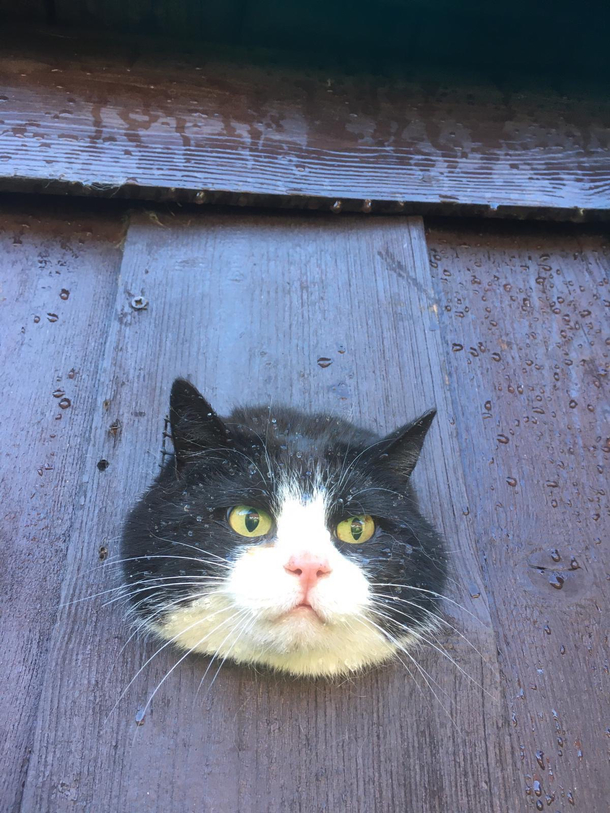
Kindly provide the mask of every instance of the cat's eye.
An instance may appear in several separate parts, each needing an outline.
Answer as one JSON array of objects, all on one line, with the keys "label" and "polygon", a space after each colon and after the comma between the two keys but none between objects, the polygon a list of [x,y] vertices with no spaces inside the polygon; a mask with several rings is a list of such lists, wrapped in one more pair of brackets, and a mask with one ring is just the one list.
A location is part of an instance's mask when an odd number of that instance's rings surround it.
[{"label": "cat's eye", "polygon": [[228,521],[231,528],[240,535],[246,537],[258,537],[267,534],[271,528],[273,523],[271,516],[264,510],[250,506],[242,505],[238,505],[229,510],[228,517]]},{"label": "cat's eye", "polygon": [[346,518],[337,525],[336,532],[338,539],[346,543],[357,544],[363,543],[369,540],[373,535],[375,531],[375,524],[373,518],[369,515],[358,515]]}]

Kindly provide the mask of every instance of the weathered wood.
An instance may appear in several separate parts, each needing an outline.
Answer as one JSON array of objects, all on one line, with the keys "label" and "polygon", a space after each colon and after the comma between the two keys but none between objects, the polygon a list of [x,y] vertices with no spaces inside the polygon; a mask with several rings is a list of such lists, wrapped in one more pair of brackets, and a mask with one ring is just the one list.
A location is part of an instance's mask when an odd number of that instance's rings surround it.
[{"label": "weathered wood", "polygon": [[551,810],[589,811],[605,808],[609,799],[608,742],[610,713],[609,642],[610,513],[607,494],[610,457],[610,411],[607,386],[610,367],[610,246],[607,236],[588,231],[463,223],[459,227],[437,224],[429,228],[428,239],[462,459],[466,477],[470,526],[477,539],[499,647],[504,683],[514,725],[512,743],[520,749],[523,801],[514,810],[549,804]]},{"label": "weathered wood", "polygon": [[[198,214],[174,217],[137,215],[130,225],[92,419],[82,506],[71,529],[62,600],[72,602],[113,586],[112,566],[98,567],[100,544],[116,555],[123,514],[155,474],[169,387],[174,374],[191,375],[221,412],[243,401],[285,402],[311,409],[329,409],[385,431],[436,402],[440,414],[417,473],[423,504],[447,535],[454,565],[452,597],[469,612],[447,603],[447,618],[486,656],[487,666],[459,634],[441,636],[449,654],[474,682],[434,649],[417,655],[439,699],[435,699],[414,667],[412,677],[400,663],[340,684],[286,680],[225,665],[210,689],[212,671],[197,694],[206,659],[188,658],[163,683],[141,725],[135,724],[138,711],[180,656],[164,649],[119,700],[120,694],[156,647],[135,639],[124,646],[129,632],[118,605],[103,606],[104,597],[69,605],[59,616],[49,642],[50,654],[22,808],[23,812],[138,810],[197,810],[251,813],[328,811],[518,811],[523,795],[515,777],[519,751],[509,742],[507,708],[498,696],[496,652],[466,498],[442,356],[441,337],[420,220]],[[134,311],[129,303],[134,294],[147,298],[148,308]],[[109,424],[119,420],[122,431],[110,435]],[[95,465],[101,457],[110,463],[102,472]],[[321,356],[332,359],[330,367],[317,365]]]},{"label": "weathered wood", "polygon": [[116,294],[122,232],[120,215],[101,212],[58,211],[55,215],[29,201],[11,205],[4,201],[0,208],[0,249],[2,260],[0,287],[0,389],[3,395],[0,406],[2,443],[0,610],[2,618],[0,722],[0,810],[17,810],[28,766],[37,708],[49,652],[49,634],[56,620],[71,528],[81,509],[81,492],[90,476],[88,458],[89,434],[93,419],[93,403],[99,380],[99,363]]},{"label": "weathered wood", "polygon": [[129,42],[120,47],[81,37],[31,37],[24,41],[12,34],[1,43],[0,188],[161,199],[332,208],[339,210],[471,214],[583,220],[610,216],[610,105],[607,98],[584,98],[575,90],[568,99],[549,87],[496,86],[486,82],[411,73],[389,77],[345,73],[335,67],[314,70],[273,64],[249,54],[227,58],[209,49],[203,54],[164,54],[163,45]]}]

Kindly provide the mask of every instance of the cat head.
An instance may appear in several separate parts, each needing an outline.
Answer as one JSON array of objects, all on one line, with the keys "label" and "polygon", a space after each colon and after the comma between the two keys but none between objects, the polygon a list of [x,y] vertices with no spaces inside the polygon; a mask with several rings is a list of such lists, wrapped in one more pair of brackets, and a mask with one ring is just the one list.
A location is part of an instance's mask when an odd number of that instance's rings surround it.
[{"label": "cat head", "polygon": [[437,618],[438,602],[445,582],[446,562],[441,539],[419,511],[410,479],[435,413],[430,411],[382,439],[335,416],[307,415],[292,409],[240,408],[223,420],[189,382],[177,379],[171,391],[170,420],[175,456],[127,519],[123,541],[124,573],[132,606],[148,628],[181,648],[310,676],[347,673],[384,660],[418,640]]}]

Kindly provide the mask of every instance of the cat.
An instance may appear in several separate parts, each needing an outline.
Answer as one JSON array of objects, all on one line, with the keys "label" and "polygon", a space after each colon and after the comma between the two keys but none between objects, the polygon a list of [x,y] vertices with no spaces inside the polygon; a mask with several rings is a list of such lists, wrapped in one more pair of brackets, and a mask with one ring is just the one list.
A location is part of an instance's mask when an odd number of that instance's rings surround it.
[{"label": "cat", "polygon": [[181,649],[309,677],[344,675],[384,662],[415,644],[440,621],[439,608],[448,573],[443,538],[421,514],[410,479],[436,411],[432,410],[383,438],[338,417],[322,414],[308,415],[291,408],[237,408],[227,419],[219,417],[191,382],[177,378],[170,393],[170,419],[174,456],[168,459],[156,481],[128,515],[122,538],[123,578],[131,609],[142,627]]}]

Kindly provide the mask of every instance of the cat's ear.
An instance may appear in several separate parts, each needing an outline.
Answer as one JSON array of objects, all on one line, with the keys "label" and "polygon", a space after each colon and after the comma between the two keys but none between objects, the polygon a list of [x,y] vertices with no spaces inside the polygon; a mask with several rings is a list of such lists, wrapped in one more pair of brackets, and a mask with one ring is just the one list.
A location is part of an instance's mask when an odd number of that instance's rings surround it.
[{"label": "cat's ear", "polygon": [[229,442],[228,433],[223,423],[206,400],[192,384],[184,379],[176,379],[173,384],[170,399],[170,423],[175,455],[176,472],[180,473],[184,465],[209,449],[227,446]]},{"label": "cat's ear", "polygon": [[391,468],[402,476],[406,477],[410,476],[418,460],[427,434],[436,414],[436,409],[430,409],[413,421],[389,434],[385,439],[386,444],[382,444],[379,462]]}]

